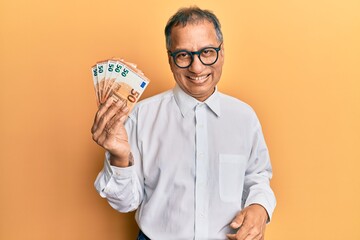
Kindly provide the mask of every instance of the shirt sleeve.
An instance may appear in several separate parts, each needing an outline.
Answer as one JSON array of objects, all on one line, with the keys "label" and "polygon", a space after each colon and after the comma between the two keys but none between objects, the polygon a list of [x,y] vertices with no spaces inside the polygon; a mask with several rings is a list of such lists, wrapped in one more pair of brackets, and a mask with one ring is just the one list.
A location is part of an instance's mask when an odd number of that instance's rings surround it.
[{"label": "shirt sleeve", "polygon": [[110,155],[107,151],[105,157],[104,166],[98,175],[94,184],[95,187],[101,197],[106,198],[111,206],[118,211],[123,212],[129,212],[137,209],[141,202],[143,197],[143,183],[141,171],[141,156],[138,150],[136,142],[137,141],[136,128],[133,119],[128,119],[125,125],[134,158],[134,165],[128,167],[122,168],[110,165],[109,159]]},{"label": "shirt sleeve", "polygon": [[249,160],[247,169],[245,174],[244,193],[243,201],[244,207],[246,207],[252,204],[259,204],[265,208],[267,212],[269,217],[268,222],[271,218],[276,205],[276,199],[273,191],[270,186],[270,180],[272,177],[272,168],[269,155],[268,149],[265,142],[260,123],[256,117],[256,122],[253,133],[253,137],[252,148]]}]

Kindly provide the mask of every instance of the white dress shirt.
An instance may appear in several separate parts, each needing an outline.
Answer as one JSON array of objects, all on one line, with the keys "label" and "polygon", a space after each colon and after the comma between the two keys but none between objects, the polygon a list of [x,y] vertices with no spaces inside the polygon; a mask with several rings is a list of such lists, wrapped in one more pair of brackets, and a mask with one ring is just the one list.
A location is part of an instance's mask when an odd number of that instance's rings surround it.
[{"label": "white dress shirt", "polygon": [[272,174],[272,170],[268,152],[257,116],[251,107],[239,100],[216,91],[204,102],[200,102],[184,92],[177,86],[173,89],[139,102],[133,110],[125,124],[134,158],[134,166],[120,168],[110,165],[107,153],[103,170],[99,174],[94,185],[102,197],[106,198],[112,207],[121,212],[136,211],[136,220],[141,230],[152,240],[164,240],[179,239],[183,240],[202,239],[226,239],[226,234],[235,232],[228,226],[238,212],[248,205],[256,203],[264,206],[270,218],[277,202],[269,184]]}]

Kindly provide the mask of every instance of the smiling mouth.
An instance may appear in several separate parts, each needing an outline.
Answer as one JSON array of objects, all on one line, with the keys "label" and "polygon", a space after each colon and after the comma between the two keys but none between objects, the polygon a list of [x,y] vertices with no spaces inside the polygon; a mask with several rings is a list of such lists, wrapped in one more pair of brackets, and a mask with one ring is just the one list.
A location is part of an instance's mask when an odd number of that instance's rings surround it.
[{"label": "smiling mouth", "polygon": [[208,75],[198,76],[188,76],[189,79],[197,83],[201,83],[205,82],[210,75],[211,74],[206,74]]}]

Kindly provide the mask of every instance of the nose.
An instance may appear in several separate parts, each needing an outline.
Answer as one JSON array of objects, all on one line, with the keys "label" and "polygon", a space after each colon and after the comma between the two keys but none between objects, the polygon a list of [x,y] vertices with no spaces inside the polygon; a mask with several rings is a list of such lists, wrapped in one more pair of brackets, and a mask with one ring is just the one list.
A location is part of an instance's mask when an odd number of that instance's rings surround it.
[{"label": "nose", "polygon": [[188,70],[194,73],[201,73],[204,67],[205,67],[200,60],[199,56],[198,54],[194,54],[193,58],[193,62],[192,63],[188,68]]}]

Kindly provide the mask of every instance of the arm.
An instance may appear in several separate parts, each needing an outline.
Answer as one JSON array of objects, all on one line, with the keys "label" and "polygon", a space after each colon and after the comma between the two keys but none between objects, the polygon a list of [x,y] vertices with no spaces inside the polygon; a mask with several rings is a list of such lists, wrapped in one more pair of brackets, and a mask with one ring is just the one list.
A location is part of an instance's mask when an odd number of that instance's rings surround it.
[{"label": "arm", "polygon": [[[121,212],[127,212],[135,210],[141,202],[143,189],[142,185],[141,177],[139,177],[137,169],[139,164],[133,164],[133,155],[130,149],[130,145],[136,146],[136,129],[133,125],[133,121],[128,120],[124,127],[124,123],[127,117],[128,109],[120,103],[113,104],[109,99],[105,104],[100,107],[96,115],[92,131],[94,140],[102,147],[106,150],[106,158],[104,163],[104,167],[97,177],[95,183],[95,187],[101,196],[107,199],[110,205],[115,209]],[[141,159],[136,147],[133,151],[136,159]],[[128,142],[128,135],[132,142],[132,144]]]},{"label": "arm", "polygon": [[234,229],[239,229],[236,234],[229,234],[227,238],[237,240],[264,239],[265,227],[267,222],[269,222],[276,204],[276,200],[273,192],[270,186],[270,180],[272,176],[272,170],[268,150],[263,135],[260,124],[257,119],[254,129],[252,148],[245,176],[243,203],[243,210],[239,212],[230,225]]},{"label": "arm", "polygon": [[253,144],[248,166],[246,172],[245,178],[244,189],[245,198],[244,207],[247,207],[253,204],[258,204],[264,207],[268,215],[268,221],[270,221],[273,212],[276,205],[276,201],[275,196],[270,186],[270,180],[272,177],[272,168],[271,164],[268,150],[265,142],[260,123],[257,120],[254,133]]}]

